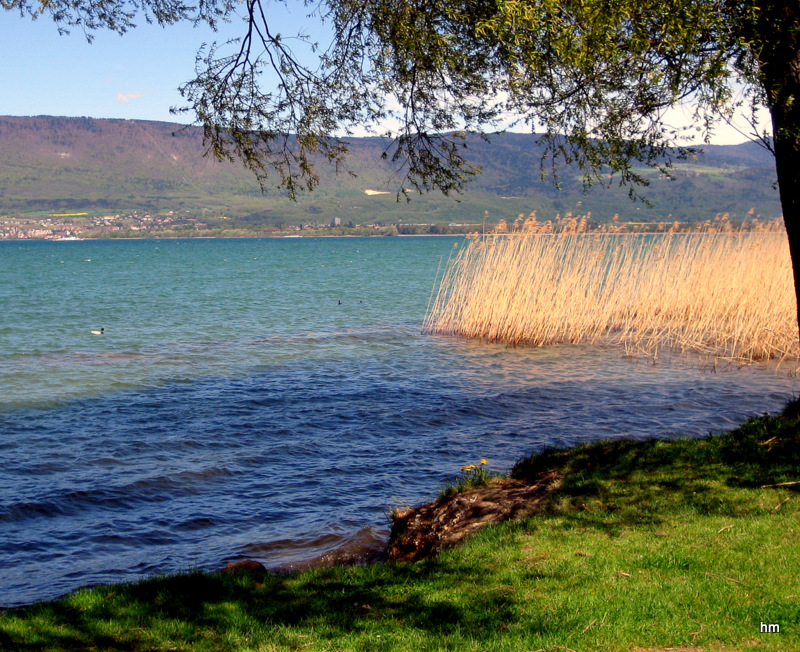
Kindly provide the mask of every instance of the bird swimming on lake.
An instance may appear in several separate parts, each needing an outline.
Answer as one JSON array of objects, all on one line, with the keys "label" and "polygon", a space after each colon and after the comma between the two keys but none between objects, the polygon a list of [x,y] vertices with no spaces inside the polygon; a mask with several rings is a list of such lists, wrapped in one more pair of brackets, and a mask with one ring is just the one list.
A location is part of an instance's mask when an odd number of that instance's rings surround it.
[{"label": "bird swimming on lake", "polygon": [[94,329],[89,331],[91,332],[90,333],[94,335],[104,335],[104,330],[106,329],[102,328],[98,330]]}]

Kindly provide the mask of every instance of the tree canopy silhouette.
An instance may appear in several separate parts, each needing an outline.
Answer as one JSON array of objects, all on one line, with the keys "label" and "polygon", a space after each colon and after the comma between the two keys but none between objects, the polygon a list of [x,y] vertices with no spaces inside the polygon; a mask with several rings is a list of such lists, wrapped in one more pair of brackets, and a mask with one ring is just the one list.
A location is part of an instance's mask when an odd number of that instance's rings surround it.
[{"label": "tree canopy silhouette", "polygon": [[800,4],[795,0],[313,0],[273,3],[306,6],[329,30],[329,43],[309,43],[312,58],[295,54],[293,40],[275,32],[270,23],[270,0],[201,0],[194,6],[179,0],[0,0],[4,8],[33,16],[49,15],[63,31],[77,26],[89,34],[104,27],[124,34],[138,18],[164,25],[183,20],[211,24],[242,18],[241,38],[199,50],[195,78],[183,84],[184,110],[203,126],[207,151],[217,157],[241,160],[264,185],[273,174],[291,194],[319,183],[312,160],[319,154],[340,165],[345,163],[347,133],[364,125],[393,125],[391,144],[384,153],[402,170],[400,187],[458,193],[479,170],[470,165],[464,143],[467,132],[489,133],[500,124],[527,124],[547,146],[542,171],[556,178],[560,163],[578,164],[587,183],[623,183],[635,197],[647,182],[638,170],[647,165],[669,175],[672,160],[694,154],[692,148],[681,146],[683,130],[669,123],[669,109],[682,105],[690,107],[690,127],[709,137],[715,125],[742,110],[754,118],[761,109],[770,113],[772,129],[749,134],[774,151],[782,204],[795,272],[795,286],[800,289]]}]

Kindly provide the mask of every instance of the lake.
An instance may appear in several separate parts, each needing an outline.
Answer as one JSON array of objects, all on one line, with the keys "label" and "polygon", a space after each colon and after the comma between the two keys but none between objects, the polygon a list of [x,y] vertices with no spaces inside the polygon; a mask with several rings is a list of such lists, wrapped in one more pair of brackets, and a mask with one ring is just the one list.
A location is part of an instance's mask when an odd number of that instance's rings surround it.
[{"label": "lake", "polygon": [[666,437],[702,435],[779,408],[798,391],[796,379],[761,367],[710,371],[695,360],[652,362],[625,357],[620,350],[575,346],[515,349],[421,333],[421,325],[437,276],[460,237],[290,238],[226,240],[2,241],[0,249],[0,606],[13,606],[56,597],[86,585],[123,581],[195,568],[217,569],[229,561],[255,559],[274,569],[299,567],[341,550],[363,555],[385,543],[391,508],[429,500],[466,465],[486,457],[490,470],[507,471],[520,457],[545,448],[611,437]]}]

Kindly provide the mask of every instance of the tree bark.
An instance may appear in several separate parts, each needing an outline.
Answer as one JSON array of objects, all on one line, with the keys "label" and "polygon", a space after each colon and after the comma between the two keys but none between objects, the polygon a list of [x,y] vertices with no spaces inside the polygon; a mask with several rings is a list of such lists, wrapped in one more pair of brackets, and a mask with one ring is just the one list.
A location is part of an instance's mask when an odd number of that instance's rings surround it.
[{"label": "tree bark", "polygon": [[[792,265],[796,298],[798,303],[797,315],[800,329],[800,140],[796,137],[792,139],[786,138],[782,139],[775,137],[775,150],[776,166],[782,210],[787,234]],[[786,124],[780,117],[772,119],[776,133],[781,129],[781,125]],[[800,123],[795,121],[795,126]],[[769,296],[764,299],[769,300]]]},{"label": "tree bark", "polygon": [[759,27],[764,43],[758,56],[761,67],[761,73],[772,117],[776,166],[782,208],[792,262],[799,328],[800,324],[800,4],[795,0],[765,3]]}]

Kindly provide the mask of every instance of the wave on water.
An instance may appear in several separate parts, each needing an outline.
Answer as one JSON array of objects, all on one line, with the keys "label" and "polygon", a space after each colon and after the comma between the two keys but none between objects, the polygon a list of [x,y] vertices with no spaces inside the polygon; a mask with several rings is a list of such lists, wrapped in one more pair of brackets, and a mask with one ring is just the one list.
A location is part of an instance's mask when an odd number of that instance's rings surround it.
[{"label": "wave on water", "polygon": [[[0,506],[0,522],[16,522],[43,517],[57,516],[62,517],[76,516],[82,511],[133,509],[137,503],[154,503],[170,501],[178,497],[196,494],[201,486],[205,490],[209,485],[235,474],[229,468],[211,467],[198,471],[187,470],[165,475],[157,474],[125,484],[114,486],[99,486],[86,490],[58,490],[43,494],[39,500],[31,502],[13,502]],[[39,465],[32,471],[26,468],[23,473],[31,475],[44,475],[48,472]],[[93,460],[94,465],[107,465],[111,459]],[[50,473],[63,471],[63,466],[52,466]],[[121,464],[117,459],[112,464]]]},{"label": "wave on water", "polygon": [[274,369],[298,359],[321,359],[347,356],[364,349],[390,345],[420,336],[419,328],[412,325],[386,325],[372,327],[344,328],[289,334],[239,336],[231,339],[194,342],[158,342],[127,348],[123,346],[108,350],[54,350],[0,354],[4,392],[0,399],[0,410],[36,406],[51,408],[87,396],[92,397],[110,391],[151,387],[178,382],[191,382],[206,376],[223,374],[232,375],[257,369]]},{"label": "wave on water", "polygon": [[224,560],[229,563],[257,558],[270,569],[277,572],[289,572],[300,571],[315,567],[342,564],[355,564],[376,562],[385,559],[386,545],[389,529],[364,526],[354,532],[329,532],[314,536],[284,539],[260,543],[251,543],[240,547],[233,556]]}]

